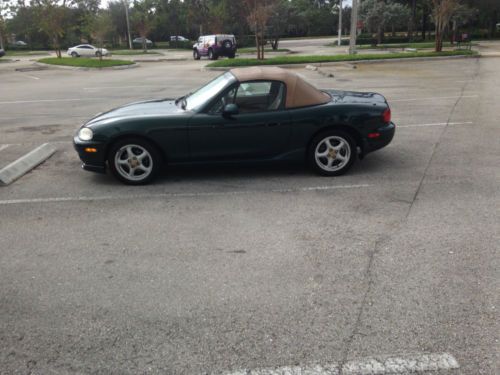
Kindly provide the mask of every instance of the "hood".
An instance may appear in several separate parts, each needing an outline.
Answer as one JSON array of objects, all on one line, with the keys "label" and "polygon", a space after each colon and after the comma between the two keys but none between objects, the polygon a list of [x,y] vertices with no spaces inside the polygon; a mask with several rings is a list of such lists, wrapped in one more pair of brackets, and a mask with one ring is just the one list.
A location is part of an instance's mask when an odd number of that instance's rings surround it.
[{"label": "hood", "polygon": [[163,99],[159,100],[153,100],[133,103],[113,109],[109,111],[98,114],[86,123],[86,126],[95,124],[97,123],[110,122],[114,120],[119,120],[129,118],[151,116],[153,117],[158,116],[166,116],[184,113],[185,111],[178,107],[173,99]]},{"label": "hood", "polygon": [[332,102],[338,104],[387,104],[385,97],[379,94],[375,93],[359,92],[355,92],[335,90],[325,90],[332,98]]}]

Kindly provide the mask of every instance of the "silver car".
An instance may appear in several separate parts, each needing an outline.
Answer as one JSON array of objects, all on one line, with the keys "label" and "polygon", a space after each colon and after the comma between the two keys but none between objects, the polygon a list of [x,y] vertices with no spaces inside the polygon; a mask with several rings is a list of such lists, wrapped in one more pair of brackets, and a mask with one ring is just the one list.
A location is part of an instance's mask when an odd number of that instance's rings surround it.
[{"label": "silver car", "polygon": [[81,57],[79,56],[88,57],[97,57],[110,55],[109,51],[107,49],[103,48],[97,48],[89,44],[82,44],[74,47],[69,48],[67,52],[67,54],[73,57]]}]

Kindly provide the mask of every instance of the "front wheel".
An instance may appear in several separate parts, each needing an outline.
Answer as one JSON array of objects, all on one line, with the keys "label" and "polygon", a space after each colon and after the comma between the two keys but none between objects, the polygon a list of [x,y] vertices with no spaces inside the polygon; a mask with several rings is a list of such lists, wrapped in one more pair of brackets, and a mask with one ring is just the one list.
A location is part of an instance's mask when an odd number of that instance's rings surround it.
[{"label": "front wheel", "polygon": [[325,176],[336,176],[341,175],[348,171],[354,162],[356,157],[356,144],[350,135],[341,131],[334,130],[321,133],[315,137],[311,143],[308,153],[309,162],[314,170],[318,173]]},{"label": "front wheel", "polygon": [[160,169],[161,158],[156,148],[146,140],[138,139],[124,139],[114,144],[111,148],[108,158],[109,166],[114,176],[122,182],[131,185],[142,185],[151,182]]},{"label": "front wheel", "polygon": [[200,60],[201,57],[198,51],[199,50],[194,49],[196,50],[193,50],[193,56],[194,60]]},{"label": "front wheel", "polygon": [[95,54],[97,58],[98,56],[98,58],[102,57],[102,53],[99,51],[98,50]]},{"label": "front wheel", "polygon": [[73,51],[72,53],[71,51],[71,56],[74,58],[78,57],[78,54],[77,53]]}]

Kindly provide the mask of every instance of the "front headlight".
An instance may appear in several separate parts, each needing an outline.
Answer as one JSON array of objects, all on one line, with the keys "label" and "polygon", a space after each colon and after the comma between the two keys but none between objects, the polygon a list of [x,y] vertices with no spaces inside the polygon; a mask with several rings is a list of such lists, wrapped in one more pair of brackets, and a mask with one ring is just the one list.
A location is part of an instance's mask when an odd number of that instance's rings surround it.
[{"label": "front headlight", "polygon": [[84,127],[80,129],[78,133],[78,138],[83,141],[90,141],[93,137],[93,133],[91,129],[86,127]]}]

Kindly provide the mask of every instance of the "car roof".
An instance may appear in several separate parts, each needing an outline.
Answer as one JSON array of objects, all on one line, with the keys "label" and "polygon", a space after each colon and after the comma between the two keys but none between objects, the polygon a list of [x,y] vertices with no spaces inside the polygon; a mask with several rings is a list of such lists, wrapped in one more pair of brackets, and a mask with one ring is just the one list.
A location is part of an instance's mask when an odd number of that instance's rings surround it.
[{"label": "car roof", "polygon": [[259,80],[276,80],[285,83],[287,89],[286,102],[285,104],[286,108],[295,108],[323,104],[329,102],[332,98],[326,93],[319,90],[291,71],[276,67],[253,67],[249,68],[236,68],[229,71],[235,76],[238,81],[243,82]]}]

